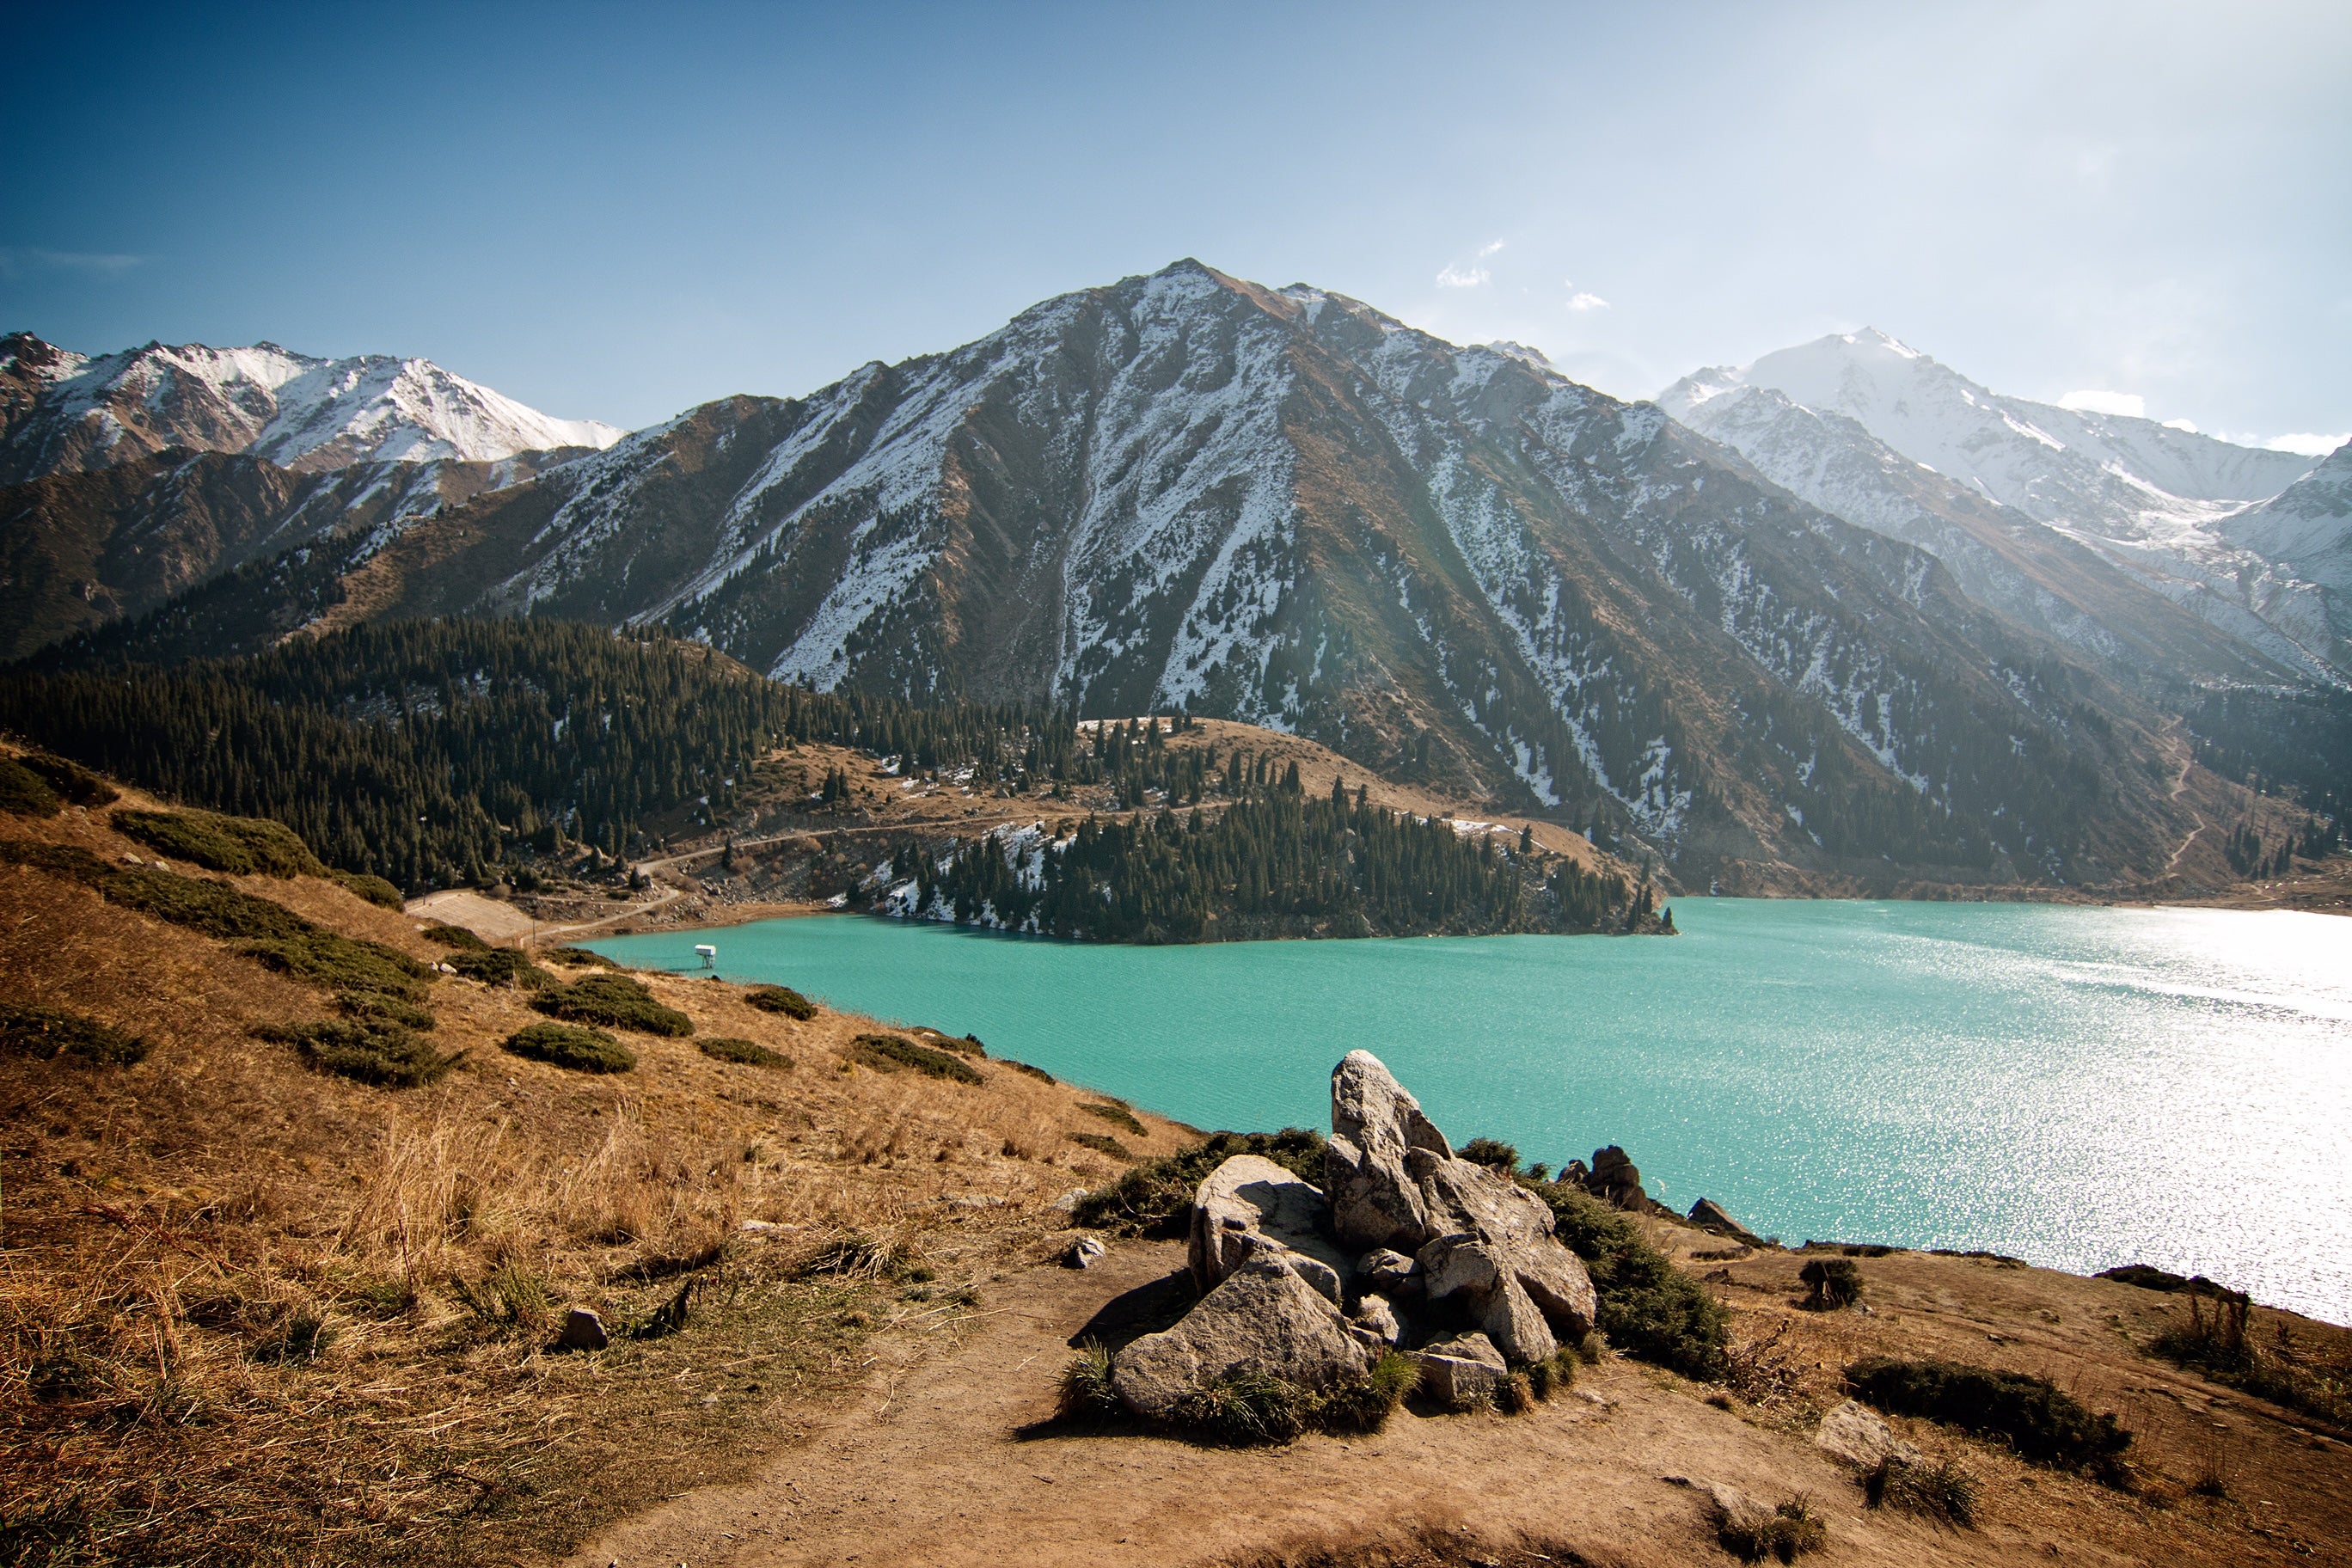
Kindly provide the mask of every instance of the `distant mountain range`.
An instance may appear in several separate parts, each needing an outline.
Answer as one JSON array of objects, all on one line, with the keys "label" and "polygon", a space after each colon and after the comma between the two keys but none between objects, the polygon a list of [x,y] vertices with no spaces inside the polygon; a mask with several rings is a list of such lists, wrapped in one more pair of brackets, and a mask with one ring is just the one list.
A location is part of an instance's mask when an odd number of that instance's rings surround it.
[{"label": "distant mountain range", "polygon": [[[1260,288],[1192,262],[1046,301],[963,349],[860,370],[805,398],[726,397],[593,451],[492,452],[416,418],[406,447],[337,437],[259,451],[275,413],[226,458],[161,450],[90,473],[49,472],[0,494],[12,595],[31,594],[16,564],[35,535],[83,574],[61,617],[104,629],[50,658],[174,658],[255,649],[299,628],[436,614],[541,615],[667,626],[783,679],[910,696],[1053,699],[1091,717],[1182,707],[1306,733],[1376,769],[1430,777],[1570,823],[1697,886],[2147,881],[2200,864],[2179,852],[2208,814],[2245,810],[2220,780],[2193,781],[2177,721],[2189,691],[2326,677],[2335,647],[2280,605],[2326,619],[2343,558],[2342,472],[2166,428],[2002,401],[1874,333],[1686,379],[1658,406],[1605,397],[1517,346],[1455,347],[1328,290]],[[38,398],[9,425],[5,449],[71,425]],[[88,468],[123,445],[37,438]],[[2217,585],[2227,563],[2260,560],[2272,581]]]}]

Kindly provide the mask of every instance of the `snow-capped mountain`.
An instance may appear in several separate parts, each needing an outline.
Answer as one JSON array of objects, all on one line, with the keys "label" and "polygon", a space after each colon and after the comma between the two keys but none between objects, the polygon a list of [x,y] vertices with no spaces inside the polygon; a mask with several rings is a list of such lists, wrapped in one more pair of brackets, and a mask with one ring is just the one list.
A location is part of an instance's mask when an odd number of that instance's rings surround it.
[{"label": "snow-capped mountain", "polygon": [[[2305,627],[2312,639],[2331,634],[2336,640],[2333,660],[2338,669],[2352,671],[2352,443],[2331,453],[2316,468],[2273,500],[2224,519],[2218,528],[2224,538],[2283,569],[2294,581],[2317,585],[2325,624]],[[2303,596],[2295,608],[2308,611],[2308,596]]]},{"label": "snow-capped mountain", "polygon": [[[2314,458],[2240,446],[2147,419],[2069,409],[1996,394],[1888,335],[1874,330],[1831,336],[1767,355],[1744,367],[1703,369],[1670,386],[1658,402],[1678,420],[1738,449],[1777,482],[1865,526],[1881,527],[1911,504],[1889,492],[1916,490],[1918,481],[1895,463],[1885,482],[1870,480],[1832,455],[1851,449],[1854,427],[1895,456],[1981,498],[2068,536],[2287,670],[2336,679],[2347,672],[2330,658],[2316,587],[2231,541],[2226,519],[2284,490],[2313,468]],[[1809,436],[1787,408],[1818,416]]]},{"label": "snow-capped mountain", "polygon": [[373,355],[320,360],[265,343],[232,349],[155,344],[90,359],[21,331],[0,340],[0,484],[108,467],[168,448],[249,454],[298,472],[311,472],[359,462],[495,461],[530,451],[609,446],[621,432],[594,421],[555,419],[422,360]]},{"label": "snow-capped mountain", "polygon": [[665,624],[782,678],[897,693],[1057,700],[1090,716],[1181,706],[1307,733],[1372,766],[1422,769],[1665,854],[1700,884],[1762,885],[1792,865],[1871,887],[1905,874],[1962,881],[2037,875],[2101,880],[2159,872],[2195,821],[2157,782],[2176,775],[2153,713],[1969,599],[1931,553],[1827,515],[1660,414],[1573,384],[1525,350],[1449,345],[1349,299],[1304,286],[1272,290],[1189,263],[1046,301],[963,349],[860,370],[804,399],[728,398],[402,527],[353,531],[194,590],[106,647],[160,658],[256,646],[299,626],[378,616],[488,612]]}]

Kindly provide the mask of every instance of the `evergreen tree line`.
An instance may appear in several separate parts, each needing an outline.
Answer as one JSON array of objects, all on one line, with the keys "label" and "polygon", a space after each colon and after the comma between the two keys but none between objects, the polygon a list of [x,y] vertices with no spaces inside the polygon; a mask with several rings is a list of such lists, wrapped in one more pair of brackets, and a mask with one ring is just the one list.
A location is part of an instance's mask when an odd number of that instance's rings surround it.
[{"label": "evergreen tree line", "polygon": [[2186,716],[2198,761],[2210,770],[2264,794],[2289,796],[2326,821],[2321,828],[2330,851],[2352,799],[2352,692],[2242,688],[2204,692]]},{"label": "evergreen tree line", "polygon": [[1351,796],[1337,780],[1328,798],[1306,795],[1295,763],[1272,780],[1266,758],[1229,752],[1222,778],[1239,797],[1216,816],[1169,808],[1127,820],[1087,819],[1067,842],[1038,850],[992,837],[963,844],[940,865],[924,858],[917,879],[917,908],[968,922],[990,917],[1003,925],[1070,939],[1186,942],[1309,929],[1341,934],[1557,932],[1636,929],[1653,915],[1653,890],[1563,861],[1545,868],[1527,850],[1498,849],[1490,836],[1466,841],[1444,819],[1420,819],[1368,804],[1361,786]]},{"label": "evergreen tree line", "polygon": [[693,643],[536,619],[380,623],[286,644],[249,658],[67,670],[0,669],[0,727],[160,795],[233,814],[274,818],[295,829],[328,864],[382,876],[414,892],[479,879],[524,843],[552,850],[560,835],[618,858],[644,846],[640,819],[690,805],[729,810],[760,755],[786,742],[821,742],[906,756],[931,768],[971,763],[998,774],[1054,766],[1081,752],[1069,718],[1044,707],[955,702],[922,707],[857,692],[820,693],[768,680]]}]

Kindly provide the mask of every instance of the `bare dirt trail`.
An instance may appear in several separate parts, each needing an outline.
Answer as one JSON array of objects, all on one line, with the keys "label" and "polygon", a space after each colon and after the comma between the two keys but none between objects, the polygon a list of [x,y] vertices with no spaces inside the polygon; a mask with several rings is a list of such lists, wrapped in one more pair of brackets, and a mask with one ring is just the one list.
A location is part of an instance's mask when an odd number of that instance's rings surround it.
[{"label": "bare dirt trail", "polygon": [[1667,1477],[1724,1481],[1776,1500],[1803,1491],[1826,1516],[1836,1562],[1922,1568],[1929,1564],[2012,1561],[2042,1544],[2010,1531],[1938,1531],[1909,1517],[1866,1511],[1854,1483],[1804,1439],[1748,1424],[1634,1363],[1613,1361],[1529,1415],[1396,1416],[1381,1436],[1348,1440],[1315,1436],[1277,1450],[1215,1450],[1136,1434],[1021,1437],[1018,1429],[1048,1415],[1070,1340],[1111,1300],[1160,1280],[1182,1265],[1181,1246],[1129,1242],[1087,1272],[1033,1267],[990,1288],[985,1310],[958,1346],[915,1364],[884,1365],[856,1408],[751,1483],[693,1492],[614,1528],[569,1560],[577,1568],[726,1564],[744,1568],[825,1563],[1023,1564],[1024,1568],[1199,1563],[1287,1542],[1341,1540],[1373,1525],[1433,1521],[1498,1539],[1517,1533],[1573,1543],[1590,1561],[1630,1565],[1719,1560],[1699,1492]]}]

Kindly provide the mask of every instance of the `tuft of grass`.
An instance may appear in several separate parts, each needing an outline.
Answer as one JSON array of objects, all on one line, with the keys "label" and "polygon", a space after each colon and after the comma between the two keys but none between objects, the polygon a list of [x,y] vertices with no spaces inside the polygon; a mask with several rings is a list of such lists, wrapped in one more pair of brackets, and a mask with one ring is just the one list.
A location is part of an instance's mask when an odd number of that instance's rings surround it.
[{"label": "tuft of grass", "polygon": [[457,974],[491,985],[512,984],[527,991],[543,991],[562,984],[552,973],[534,964],[525,953],[516,949],[493,949],[485,945],[478,949],[463,949],[451,952],[445,961]]},{"label": "tuft of grass", "polygon": [[66,803],[85,807],[108,805],[120,798],[120,792],[101,776],[68,759],[48,752],[34,751],[16,759],[20,765],[35,774]]},{"label": "tuft of grass", "polygon": [[131,1066],[143,1059],[150,1048],[146,1041],[77,1014],[33,1005],[0,1003],[0,1054],[46,1058],[63,1058],[85,1067]]},{"label": "tuft of grass", "polygon": [[1079,1425],[1098,1425],[1119,1419],[1125,1415],[1124,1406],[1112,1384],[1112,1354],[1101,1342],[1089,1339],[1080,1342],[1078,1352],[1065,1365],[1056,1384],[1056,1415],[1060,1420]]},{"label": "tuft of grass", "polygon": [[544,1023],[530,1025],[509,1037],[501,1045],[508,1052],[561,1068],[590,1073],[608,1074],[632,1071],[638,1063],[635,1053],[607,1034],[596,1028],[562,1024]]},{"label": "tuft of grass", "polygon": [[551,1314],[551,1300],[546,1279],[509,1257],[476,1283],[454,1277],[450,1291],[478,1329],[499,1336],[541,1331],[548,1326]]},{"label": "tuft of grass", "polygon": [[1525,1370],[1512,1372],[1497,1386],[1495,1396],[1496,1408],[1506,1415],[1522,1415],[1533,1409],[1537,1402],[1531,1381]]},{"label": "tuft of grass", "polygon": [[1574,1385],[1579,1369],[1579,1359],[1573,1348],[1562,1346],[1551,1356],[1530,1364],[1526,1370],[1531,1390],[1537,1399],[1547,1400],[1554,1394],[1567,1391]]},{"label": "tuft of grass", "polygon": [[308,1066],[319,1070],[385,1088],[413,1088],[426,1085],[444,1076],[463,1059],[464,1052],[437,1052],[410,1028],[400,1024],[370,1019],[263,1027],[257,1034],[294,1046]]},{"label": "tuft of grass", "polygon": [[453,950],[479,952],[491,951],[488,943],[470,929],[444,922],[432,922],[422,928],[420,932],[426,940]]},{"label": "tuft of grass", "polygon": [[1192,1201],[1202,1179],[1227,1159],[1244,1152],[1265,1157],[1318,1185],[1326,1140],[1313,1129],[1289,1128],[1276,1133],[1220,1131],[1170,1155],[1149,1160],[1122,1173],[1115,1183],[1083,1194],[1073,1208],[1076,1224],[1124,1235],[1181,1236],[1189,1225]]},{"label": "tuft of grass", "polygon": [[977,1086],[984,1081],[982,1075],[958,1057],[892,1034],[864,1033],[855,1036],[845,1054],[852,1060],[878,1071],[892,1072],[908,1068],[929,1077]]},{"label": "tuft of grass", "polygon": [[1585,1262],[1596,1292],[1598,1327],[1609,1342],[1626,1353],[1699,1380],[1719,1380],[1727,1370],[1728,1315],[1723,1305],[1648,1242],[1634,1221],[1572,1183],[1524,1183],[1553,1209],[1557,1237]]},{"label": "tuft of grass", "polygon": [[395,910],[404,910],[404,902],[400,889],[387,879],[371,874],[335,869],[329,872],[331,880],[365,900],[377,906]]},{"label": "tuft of grass", "polygon": [[1181,1397],[1171,1413],[1170,1424],[1199,1442],[1223,1447],[1248,1447],[1288,1443],[1308,1429],[1316,1406],[1311,1394],[1287,1381],[1261,1373],[1245,1372],[1219,1378]]},{"label": "tuft of grass", "polygon": [[799,1021],[814,1019],[817,1011],[815,1005],[796,990],[783,985],[761,985],[751,988],[744,1000],[756,1009],[782,1015]]},{"label": "tuft of grass", "polygon": [[1420,1385],[1421,1367],[1409,1357],[1394,1351],[1385,1352],[1363,1378],[1327,1391],[1318,1401],[1314,1420],[1320,1429],[1338,1435],[1369,1435],[1381,1431],[1393,1413]]},{"label": "tuft of grass", "polygon": [[794,1066],[791,1058],[751,1041],[735,1037],[704,1037],[698,1041],[698,1049],[707,1057],[722,1061],[788,1071]]},{"label": "tuft of grass", "polygon": [[1148,1131],[1126,1105],[1114,1101],[1106,1103],[1083,1102],[1076,1108],[1084,1112],[1096,1116],[1119,1129],[1139,1137],[1148,1137]]},{"label": "tuft of grass", "polygon": [[797,1272],[803,1278],[833,1276],[857,1278],[895,1278],[906,1272],[906,1263],[898,1248],[887,1242],[854,1231],[829,1241],[801,1264]]},{"label": "tuft of grass", "polygon": [[268,1363],[310,1363],[326,1352],[338,1337],[338,1331],[313,1308],[299,1308],[289,1314],[275,1334],[255,1346],[251,1353],[254,1360]]},{"label": "tuft of grass", "polygon": [[687,1014],[660,1004],[642,983],[614,973],[595,973],[542,992],[533,1002],[533,1007],[552,1016],[576,1023],[630,1029],[671,1037],[690,1037],[695,1029]]},{"label": "tuft of grass", "polygon": [[1826,1530],[1820,1518],[1811,1511],[1809,1500],[1801,1494],[1778,1505],[1772,1516],[1759,1520],[1737,1519],[1718,1507],[1715,1510],[1718,1539],[1728,1552],[1750,1563],[1770,1557],[1790,1563],[1800,1555],[1821,1550],[1826,1543]]},{"label": "tuft of grass", "polygon": [[1957,1528],[1971,1528],[1974,1523],[1981,1487],[1978,1479],[1949,1455],[1930,1463],[1915,1463],[1890,1454],[1864,1474],[1862,1480],[1868,1502],[1872,1508],[1892,1507],[1941,1521]]},{"label": "tuft of grass", "polygon": [[1848,1257],[1809,1259],[1800,1271],[1800,1279],[1810,1288],[1807,1304],[1818,1310],[1838,1310],[1852,1306],[1862,1299],[1865,1289],[1858,1266]]},{"label": "tuft of grass", "polygon": [[110,814],[114,829],[173,859],[187,860],[206,868],[233,875],[263,874],[281,878],[307,875],[322,878],[328,872],[302,839],[281,823],[193,810],[174,812],[123,808]]},{"label": "tuft of grass", "polygon": [[2319,1361],[2305,1352],[2284,1320],[2279,1320],[2273,1343],[2265,1345],[2248,1331],[2252,1303],[2245,1293],[2229,1290],[2200,1277],[2188,1289],[2188,1321],[2175,1323],[2159,1333],[2150,1347],[2153,1353],[2260,1398],[2339,1424],[2352,1424],[2352,1363]]},{"label": "tuft of grass", "polygon": [[1125,1163],[1132,1163],[1140,1157],[1108,1134],[1087,1132],[1074,1132],[1069,1134],[1070,1141],[1081,1146]]},{"label": "tuft of grass", "polygon": [[15,815],[32,817],[54,816],[62,809],[58,793],[45,780],[17,759],[0,757],[0,810]]},{"label": "tuft of grass", "polygon": [[1981,1436],[2005,1441],[2024,1459],[2052,1467],[2088,1472],[2115,1485],[2123,1479],[2119,1458],[2134,1438],[2109,1413],[2097,1415],[2045,1378],[1934,1360],[1910,1361],[1874,1356],[1847,1366],[1844,1378],[1858,1397],[1885,1412],[1927,1418]]}]

